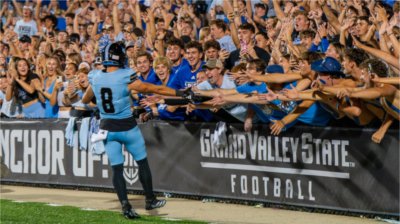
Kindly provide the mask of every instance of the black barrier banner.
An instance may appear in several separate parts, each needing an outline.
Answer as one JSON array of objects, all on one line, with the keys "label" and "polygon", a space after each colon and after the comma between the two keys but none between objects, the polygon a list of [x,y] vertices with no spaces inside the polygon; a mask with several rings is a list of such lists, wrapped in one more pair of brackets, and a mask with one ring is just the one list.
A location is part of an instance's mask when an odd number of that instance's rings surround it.
[{"label": "black barrier banner", "polygon": [[[215,148],[212,142],[215,124],[164,122],[152,121],[140,126],[146,141],[148,156],[153,175],[153,184],[156,191],[225,198],[249,200],[290,205],[294,205],[399,216],[399,130],[389,130],[381,144],[375,144],[370,139],[374,130],[366,129],[295,127],[278,136],[272,136],[266,126],[256,126],[252,132],[244,133],[240,124],[229,126],[228,136],[228,145],[224,148]],[[94,155],[89,151],[80,149],[79,142],[83,142],[76,132],[74,148],[67,146],[65,140],[66,121],[54,120],[2,120],[0,131],[1,154],[6,164],[11,169],[11,174],[2,180],[32,183],[47,183],[63,185],[91,186],[111,188],[111,173],[106,155]],[[140,189],[137,166],[131,156],[125,154],[124,175],[130,189]]]}]

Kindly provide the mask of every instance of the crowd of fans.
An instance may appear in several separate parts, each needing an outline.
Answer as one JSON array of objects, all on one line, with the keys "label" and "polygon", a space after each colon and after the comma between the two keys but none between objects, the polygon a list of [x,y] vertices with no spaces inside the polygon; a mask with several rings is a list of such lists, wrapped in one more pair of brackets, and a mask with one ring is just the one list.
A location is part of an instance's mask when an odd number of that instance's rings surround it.
[{"label": "crowd of fans", "polygon": [[147,0],[115,0],[19,1],[3,1],[0,13],[1,22],[0,45],[0,92],[1,116],[13,118],[50,118],[91,117],[96,110],[95,100],[90,104],[82,104],[81,98],[89,85],[88,74],[91,70],[102,69],[102,54],[108,43],[121,42],[125,46],[127,58],[126,66],[136,70],[142,81],[178,89],[191,87],[192,91],[208,100],[193,100],[188,104],[171,103],[170,99],[155,95],[144,95],[132,92],[132,112],[143,121],[150,119],[242,122],[246,131],[251,130],[253,123],[270,123],[271,133],[276,135],[298,123],[316,126],[326,126],[342,118],[352,120],[355,125],[376,127],[377,131],[372,136],[373,141],[379,143],[392,123],[398,123],[400,110],[399,71],[400,2],[392,0],[379,1],[375,0]]}]

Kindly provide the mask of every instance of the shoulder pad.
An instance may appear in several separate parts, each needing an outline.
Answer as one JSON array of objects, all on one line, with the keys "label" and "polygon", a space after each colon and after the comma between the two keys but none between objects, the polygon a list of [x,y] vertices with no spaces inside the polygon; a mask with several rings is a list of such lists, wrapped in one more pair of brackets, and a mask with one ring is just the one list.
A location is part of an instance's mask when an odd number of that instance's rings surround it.
[{"label": "shoulder pad", "polygon": [[137,80],[138,78],[138,76],[136,72],[135,72],[131,74],[130,77],[130,82],[128,83],[131,83]]}]

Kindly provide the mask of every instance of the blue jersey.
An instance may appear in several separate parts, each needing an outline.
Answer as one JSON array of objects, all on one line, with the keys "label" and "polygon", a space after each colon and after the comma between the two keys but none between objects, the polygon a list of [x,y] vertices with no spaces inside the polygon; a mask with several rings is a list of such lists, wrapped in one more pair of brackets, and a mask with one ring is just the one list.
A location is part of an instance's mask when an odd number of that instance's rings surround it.
[{"label": "blue jersey", "polygon": [[[159,118],[163,120],[178,120],[182,121],[186,120],[187,117],[185,108],[177,108],[174,112],[170,112],[167,110],[167,106],[169,105],[164,104],[160,104],[156,106],[159,114]],[[170,77],[166,85],[166,86],[171,88],[172,82],[171,78]]]},{"label": "blue jersey", "polygon": [[112,72],[104,72],[100,70],[94,70],[89,73],[89,81],[92,87],[97,103],[100,113],[100,118],[117,119],[123,119],[128,118],[132,116],[131,107],[132,102],[130,96],[130,92],[127,86],[132,82],[138,79],[136,72],[131,69],[127,68],[122,68]]},{"label": "blue jersey", "polygon": [[172,84],[172,80],[177,79],[175,78],[179,79],[186,76],[186,74],[191,73],[191,69],[189,64],[187,60],[186,59],[182,59],[182,63],[177,66],[172,67],[171,70],[170,78],[171,82],[171,86],[170,87],[174,89],[182,89],[186,87],[179,82],[175,82],[175,84]]},{"label": "blue jersey", "polygon": [[161,80],[157,77],[156,73],[155,73],[153,68],[151,68],[148,75],[146,79],[143,78],[143,76],[138,76],[141,81],[144,82],[150,83],[156,85],[160,85],[162,84]]},{"label": "blue jersey", "polygon": [[[250,104],[250,108],[252,108],[261,122],[265,123],[269,123],[272,120],[279,120],[286,115],[283,111],[277,110],[276,110],[269,105],[268,104],[258,105]],[[247,83],[240,86],[235,89],[240,93],[247,94],[255,92],[260,93],[267,93],[267,87],[266,83],[262,83],[258,85],[257,85],[253,83]]]},{"label": "blue jersey", "polygon": [[179,73],[179,74],[174,76],[172,79],[170,87],[174,89],[184,89],[188,87],[194,86],[196,82],[197,78],[197,73],[202,70],[202,67],[205,62],[200,62],[200,67],[195,71],[190,70],[185,72],[186,73]]},{"label": "blue jersey", "polygon": [[[270,103],[274,105],[282,111],[287,114],[291,113],[297,106],[297,102],[295,101],[283,101],[276,99],[270,102]],[[291,85],[293,85],[295,88],[297,85],[297,81],[290,83],[286,83],[282,84],[284,85],[282,89],[292,89]]]},{"label": "blue jersey", "polygon": [[159,118],[163,120],[177,120],[182,121],[186,120],[187,115],[186,114],[186,109],[184,108],[179,108],[174,111],[175,112],[170,112],[167,110],[167,106],[169,105],[163,104],[159,104],[157,107],[158,112],[159,114]]},{"label": "blue jersey", "polygon": [[328,124],[332,117],[327,111],[322,108],[319,102],[315,102],[312,106],[308,108],[305,112],[298,117],[297,120],[303,123],[314,126],[323,126],[321,127],[328,125]]},{"label": "blue jersey", "polygon": [[254,83],[246,83],[242,85],[241,85],[236,88],[237,92],[245,94],[249,94],[254,92],[261,93],[265,93],[266,91],[266,87],[267,87],[266,83],[262,82],[264,83],[262,83],[258,85]]},{"label": "blue jersey", "polygon": [[[157,85],[161,85],[162,83],[161,81],[155,73],[153,68],[151,68],[148,75],[146,79],[142,78],[144,77],[139,75],[138,78],[143,82],[151,83],[152,84]],[[143,95],[140,93],[138,93],[138,95],[139,99],[137,100],[133,99],[133,102],[134,106],[139,106],[139,102],[142,98],[143,100]]]},{"label": "blue jersey", "polygon": [[[332,116],[328,111],[324,110],[320,103],[316,102],[308,108],[304,113],[299,116],[296,120],[309,125],[318,126],[326,126],[329,122],[331,120]],[[290,85],[286,84],[284,88],[289,89],[291,89]],[[298,83],[297,82],[293,82],[292,84],[295,88],[296,87]],[[301,104],[301,100],[300,102],[297,102],[297,104]],[[290,109],[293,110],[293,108]]]}]

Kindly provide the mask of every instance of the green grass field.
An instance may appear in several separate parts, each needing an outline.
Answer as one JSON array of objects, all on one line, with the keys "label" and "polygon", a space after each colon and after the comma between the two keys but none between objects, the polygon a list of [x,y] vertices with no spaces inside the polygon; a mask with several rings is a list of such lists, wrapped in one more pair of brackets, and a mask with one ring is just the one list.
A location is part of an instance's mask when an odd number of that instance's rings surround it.
[{"label": "green grass field", "polygon": [[0,224],[13,224],[17,223],[30,224],[112,224],[116,223],[120,224],[137,223],[180,223],[195,224],[206,223],[204,222],[198,222],[183,220],[163,220],[162,217],[146,216],[141,215],[141,218],[136,220],[126,220],[119,212],[94,210],[89,211],[74,207],[68,206],[51,206],[42,203],[20,202],[15,202],[7,200],[0,200]]}]

